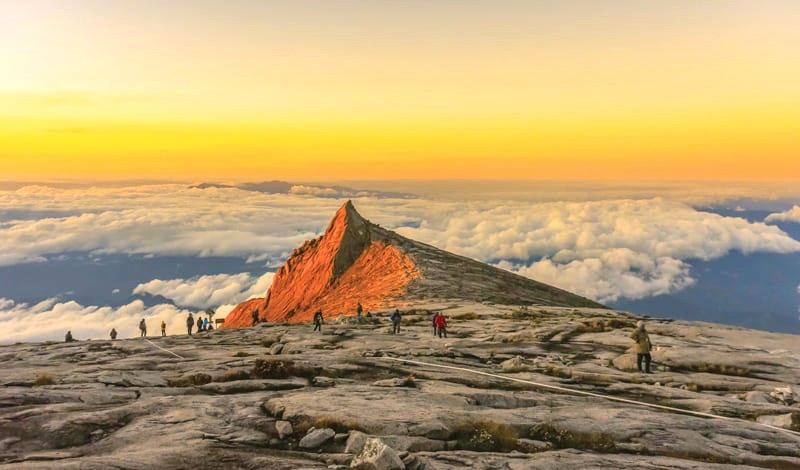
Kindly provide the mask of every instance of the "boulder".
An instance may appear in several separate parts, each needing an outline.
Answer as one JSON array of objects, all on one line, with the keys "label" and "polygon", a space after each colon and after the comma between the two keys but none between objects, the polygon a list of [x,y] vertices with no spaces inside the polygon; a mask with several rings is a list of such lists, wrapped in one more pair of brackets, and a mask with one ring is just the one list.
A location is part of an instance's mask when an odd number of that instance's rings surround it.
[{"label": "boulder", "polygon": [[406,377],[404,378],[396,378],[380,380],[373,382],[372,386],[385,387],[415,387],[415,383],[412,377]]},{"label": "boulder", "polygon": [[776,387],[771,393],[770,391],[770,396],[776,400],[786,405],[792,405],[795,401],[795,394],[791,386],[786,386],[784,387]]},{"label": "boulder", "polygon": [[396,451],[377,438],[368,438],[362,450],[351,462],[351,468],[359,470],[405,470],[405,465]]},{"label": "boulder", "polygon": [[345,448],[345,453],[352,454],[358,454],[362,451],[365,444],[369,436],[363,432],[357,431],[352,431],[349,436]]},{"label": "boulder", "polygon": [[280,439],[284,439],[289,436],[293,434],[294,431],[291,422],[287,421],[280,420],[275,423],[276,429]]},{"label": "boulder", "polygon": [[507,373],[510,372],[517,372],[527,370],[529,368],[525,365],[524,360],[521,356],[516,356],[503,362],[502,361],[501,366],[502,371]]},{"label": "boulder", "polygon": [[301,439],[299,446],[304,449],[316,449],[320,447],[335,436],[335,430],[328,428],[321,429],[313,429]]},{"label": "boulder", "polygon": [[763,415],[758,417],[757,420],[758,423],[782,428],[787,429],[791,429],[793,424],[793,416],[792,412],[787,414],[773,415]]}]

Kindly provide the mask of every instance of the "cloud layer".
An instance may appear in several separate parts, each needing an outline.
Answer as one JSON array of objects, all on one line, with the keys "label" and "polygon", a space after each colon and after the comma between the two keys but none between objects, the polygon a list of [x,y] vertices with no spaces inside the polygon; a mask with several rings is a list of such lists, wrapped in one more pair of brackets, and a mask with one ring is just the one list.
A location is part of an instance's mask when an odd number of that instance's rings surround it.
[{"label": "cloud layer", "polygon": [[19,342],[54,340],[62,340],[69,329],[76,339],[108,339],[111,328],[116,328],[120,338],[139,336],[138,325],[142,317],[146,320],[149,335],[160,335],[160,324],[162,320],[166,321],[168,334],[186,334],[185,320],[190,311],[164,304],[148,308],[139,300],[118,308],[90,306],[85,306],[73,301],[62,302],[55,299],[48,299],[32,306],[24,303],[18,304],[9,299],[0,298],[0,344]]},{"label": "cloud layer", "polygon": [[789,222],[800,223],[800,205],[794,205],[792,208],[786,211],[777,213],[773,213],[767,216],[765,219],[766,222]]},{"label": "cloud layer", "polygon": [[[491,263],[605,302],[623,298],[636,299],[680,290],[693,283],[689,260],[711,260],[733,251],[787,253],[800,251],[800,243],[775,226],[696,210],[688,204],[659,198],[639,199],[620,198],[599,200],[595,193],[589,200],[541,202],[541,198],[446,200],[363,197],[354,201],[359,211],[373,221],[412,238],[466,256]],[[296,246],[322,232],[342,200],[316,196],[302,189],[290,194],[267,194],[231,188],[193,189],[178,185],[153,185],[121,188],[59,189],[34,185],[13,191],[0,191],[0,213],[20,215],[0,221],[0,265],[45,261],[66,252],[121,253],[140,255],[235,256],[251,262],[277,266]],[[153,280],[137,286],[137,291],[163,295],[183,306],[201,308],[229,305],[265,292],[270,282],[269,274],[259,278],[242,274],[204,276],[192,279]],[[770,215],[768,221],[794,217],[797,206],[787,213]]]},{"label": "cloud layer", "polygon": [[137,294],[148,293],[154,295],[160,295],[173,301],[177,305],[184,307],[192,307],[201,309],[216,308],[222,305],[234,305],[249,299],[264,296],[272,282],[274,273],[270,272],[258,277],[254,277],[248,273],[208,275],[190,279],[154,280],[138,285],[132,293]]}]

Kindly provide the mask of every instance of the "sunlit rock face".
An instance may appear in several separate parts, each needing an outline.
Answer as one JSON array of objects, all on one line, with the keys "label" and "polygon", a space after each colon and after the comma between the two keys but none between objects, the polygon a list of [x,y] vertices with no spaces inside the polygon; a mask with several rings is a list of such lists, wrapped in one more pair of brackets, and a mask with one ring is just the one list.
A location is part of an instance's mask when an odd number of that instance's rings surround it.
[{"label": "sunlit rock face", "polygon": [[225,326],[230,327],[248,326],[252,321],[251,312],[258,307],[260,319],[295,322],[310,320],[317,309],[322,310],[326,317],[341,314],[354,315],[359,301],[366,311],[383,307],[391,303],[400,303],[406,285],[419,277],[420,273],[411,258],[383,239],[385,231],[363,219],[349,201],[339,209],[323,235],[316,239],[308,241],[294,251],[288,260],[277,272],[265,299],[254,299],[241,304],[228,315]]},{"label": "sunlit rock face", "polygon": [[306,242],[295,250],[283,266],[276,272],[272,285],[264,298],[249,300],[239,305],[227,316],[225,327],[243,327],[252,324],[252,311],[257,309],[262,320],[282,322],[299,322],[311,320],[315,311],[321,310],[325,316],[355,315],[358,303],[362,304],[364,311],[403,305],[412,300],[429,299],[466,299],[513,305],[517,304],[595,307],[601,306],[582,297],[517,275],[401,236],[364,219],[349,200],[337,212],[322,236]]}]

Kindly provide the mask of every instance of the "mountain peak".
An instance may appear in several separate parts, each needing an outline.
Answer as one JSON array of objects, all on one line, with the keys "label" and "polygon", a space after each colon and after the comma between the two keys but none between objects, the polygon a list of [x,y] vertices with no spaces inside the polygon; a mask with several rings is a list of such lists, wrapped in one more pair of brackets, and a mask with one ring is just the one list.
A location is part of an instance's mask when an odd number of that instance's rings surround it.
[{"label": "mountain peak", "polygon": [[322,236],[306,242],[296,250],[276,273],[265,299],[241,303],[228,316],[225,327],[249,326],[251,312],[257,307],[260,317],[273,321],[308,321],[316,310],[322,310],[325,316],[353,315],[358,304],[369,310],[400,306],[420,299],[462,299],[511,305],[532,304],[562,306],[603,307],[595,302],[562,290],[407,238],[373,224],[359,214],[349,199],[339,208]]}]

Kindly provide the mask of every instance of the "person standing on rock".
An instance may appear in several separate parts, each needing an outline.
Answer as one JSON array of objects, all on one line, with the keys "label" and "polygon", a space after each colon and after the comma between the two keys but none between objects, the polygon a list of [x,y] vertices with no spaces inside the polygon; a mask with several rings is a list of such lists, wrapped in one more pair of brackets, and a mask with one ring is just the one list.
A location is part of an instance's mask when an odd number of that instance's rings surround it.
[{"label": "person standing on rock", "polygon": [[259,322],[259,316],[258,307],[251,312],[252,325],[250,326],[254,326],[258,324]]},{"label": "person standing on rock", "polygon": [[166,336],[166,324],[164,320],[162,320],[161,325],[161,333],[162,337]]},{"label": "person standing on rock", "polygon": [[145,337],[147,336],[146,331],[146,324],[145,319],[141,319],[140,324],[139,322],[140,335],[141,337]]},{"label": "person standing on rock", "polygon": [[636,328],[630,336],[635,342],[635,348],[637,356],[637,368],[640,373],[643,372],[642,367],[642,361],[644,358],[645,364],[645,373],[650,374],[651,372],[650,368],[651,358],[650,352],[652,348],[651,342],[643,321],[639,321]]},{"label": "person standing on rock", "polygon": [[362,318],[363,308],[359,301],[357,304],[356,312],[357,310],[357,323],[361,323]]},{"label": "person standing on rock", "polygon": [[192,330],[195,323],[194,324],[194,319],[191,313],[189,313],[186,320],[186,323],[188,331],[188,335],[191,336],[192,334]]},{"label": "person standing on rock", "polygon": [[209,323],[208,318],[204,318],[203,321],[203,331],[207,331]]},{"label": "person standing on rock", "polygon": [[321,328],[323,321],[323,315],[321,310],[317,310],[314,315],[313,320],[315,326],[313,331],[320,331],[321,333]]},{"label": "person standing on rock", "polygon": [[202,325],[203,325],[201,317],[198,317],[196,323],[197,331],[198,333],[202,331]]},{"label": "person standing on rock", "polygon": [[444,314],[440,312],[436,318],[436,325],[439,337],[442,338],[442,337],[447,338],[447,320]]},{"label": "person standing on rock", "polygon": [[399,334],[400,332],[400,325],[402,318],[401,312],[397,308],[391,316],[390,316],[393,326],[392,334]]},{"label": "person standing on rock", "polygon": [[431,317],[433,332],[433,336],[436,337],[437,335],[437,319],[439,314],[438,312],[434,312],[433,316]]},{"label": "person standing on rock", "polygon": [[112,327],[112,329],[110,332],[110,336],[111,340],[115,340],[117,336],[117,332],[115,328]]}]

